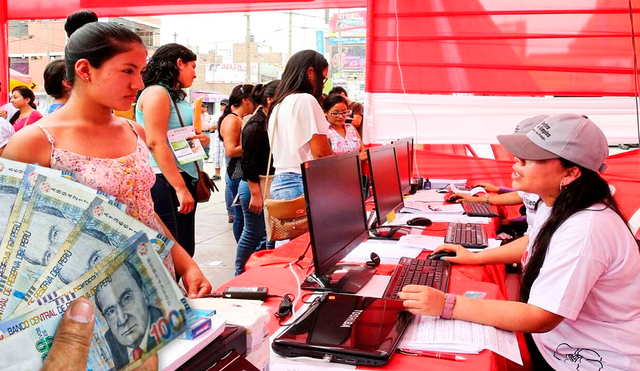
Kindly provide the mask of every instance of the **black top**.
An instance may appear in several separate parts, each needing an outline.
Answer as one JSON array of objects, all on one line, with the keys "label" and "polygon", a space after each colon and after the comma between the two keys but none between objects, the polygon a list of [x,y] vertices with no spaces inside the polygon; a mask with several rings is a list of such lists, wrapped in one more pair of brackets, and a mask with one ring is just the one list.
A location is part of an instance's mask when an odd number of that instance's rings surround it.
[{"label": "black top", "polygon": [[[242,131],[242,143],[243,153],[241,161],[242,172],[244,180],[259,183],[259,175],[266,175],[266,171],[270,149],[269,139],[265,123],[267,118],[265,113],[260,108],[249,120]],[[274,174],[275,170],[272,164],[269,174]]]}]

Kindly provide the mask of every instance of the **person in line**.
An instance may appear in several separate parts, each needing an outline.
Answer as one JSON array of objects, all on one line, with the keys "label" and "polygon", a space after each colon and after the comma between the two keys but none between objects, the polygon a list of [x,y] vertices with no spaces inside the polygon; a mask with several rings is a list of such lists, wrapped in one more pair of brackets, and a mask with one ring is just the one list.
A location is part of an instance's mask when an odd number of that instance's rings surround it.
[{"label": "person in line", "polygon": [[12,94],[10,101],[18,111],[11,117],[9,121],[13,126],[14,130],[17,132],[26,126],[34,123],[43,117],[41,113],[37,111],[37,108],[35,104],[35,95],[32,90],[25,86],[17,86],[12,90]]},{"label": "person in line", "polygon": [[456,251],[456,256],[443,259],[458,264],[500,264],[520,262],[524,265],[519,301],[509,301],[477,299],[445,293],[425,286],[407,285],[399,295],[411,313],[459,319],[489,325],[506,330],[524,332],[535,370],[640,370],[640,344],[637,340],[640,323],[640,256],[636,242],[606,182],[599,173],[605,169],[604,161],[608,155],[607,139],[599,128],[585,116],[571,114],[551,115],[526,134],[500,135],[497,139],[516,159],[512,176],[514,189],[539,195],[541,199],[528,241],[519,239],[495,249],[472,253],[458,245],[439,246],[436,251]]},{"label": "person in line", "polygon": [[[252,100],[259,106],[244,128],[241,135],[243,152],[241,162],[243,178],[239,185],[238,192],[243,215],[244,225],[237,247],[235,266],[235,274],[239,275],[245,271],[245,264],[253,252],[272,246],[267,246],[265,222],[262,214],[264,201],[259,177],[267,175],[267,168],[270,151],[269,140],[267,132],[267,112],[280,80],[274,80],[265,85],[260,84],[253,87]],[[272,165],[268,174],[273,176],[274,170]]]},{"label": "person in line", "polygon": [[[167,131],[182,127],[176,109],[177,105],[185,127],[193,126],[193,110],[190,104],[185,100],[186,94],[183,89],[191,86],[196,76],[195,70],[197,57],[191,50],[179,44],[171,43],[159,48],[150,59],[143,76],[145,89],[140,93],[136,107],[136,120],[147,130],[146,142],[152,154],[150,161],[156,173],[156,181],[151,191],[156,211],[164,223],[191,257],[195,254],[195,243],[196,185],[198,174],[195,162],[179,164],[168,142]],[[209,145],[209,138],[201,133],[190,139],[199,139],[203,147]],[[199,165],[202,170],[203,164],[200,160]]]},{"label": "person in line", "polygon": [[346,124],[355,127],[362,138],[362,131],[363,115],[364,109],[362,104],[351,100],[348,96],[346,89],[340,86],[335,86],[330,90],[329,95],[338,94],[346,99],[349,113],[347,117]]},{"label": "person in line", "polygon": [[218,121],[218,135],[224,146],[225,154],[229,159],[225,176],[226,187],[225,188],[225,200],[230,207],[234,218],[233,223],[233,232],[236,242],[239,242],[244,226],[244,222],[242,210],[239,206],[233,204],[236,199],[240,182],[242,178],[242,168],[241,166],[242,148],[240,137],[243,125],[243,118],[253,112],[254,108],[254,103],[251,96],[254,86],[249,84],[236,86],[232,91],[229,98],[229,102]]},{"label": "person in line", "polygon": [[[11,123],[4,118],[0,116],[0,155],[1,155],[10,138],[16,133]],[[2,85],[0,82],[0,95],[2,92]],[[0,221],[0,227],[2,224]],[[6,226],[6,222],[4,225]]]},{"label": "person in line", "polygon": [[[220,101],[220,111],[213,115],[210,121],[210,132],[213,134],[211,154],[212,161],[214,168],[214,174],[211,179],[215,181],[221,179],[221,173],[222,163],[225,158],[224,147],[217,133],[218,129],[218,123],[222,114],[229,103],[228,99],[225,98]],[[230,205],[227,205],[228,213],[229,217],[232,218],[230,210]]]},{"label": "person in line", "polygon": [[[140,75],[146,64],[146,50],[140,37],[132,31],[118,24],[107,22],[94,22],[79,27],[72,35],[65,49],[66,77],[72,88],[70,99],[63,107],[17,133],[7,146],[2,156],[9,159],[74,172],[76,181],[115,197],[117,201],[127,206],[127,213],[153,229],[175,240],[154,212],[150,191],[156,179],[152,168],[149,163],[149,151],[145,143],[145,132],[141,126],[113,115],[111,110],[126,109],[134,101],[137,91],[145,86]],[[190,297],[195,298],[211,292],[211,285],[193,260],[178,243],[173,246],[171,253],[163,261],[172,276],[178,273]]]},{"label": "person in line", "polygon": [[44,71],[44,85],[46,93],[54,99],[47,111],[47,115],[62,107],[69,99],[71,88],[65,80],[65,64],[64,60],[60,59],[51,62],[47,65]]},{"label": "person in line", "polygon": [[326,119],[318,101],[321,96],[324,83],[327,79],[328,69],[328,63],[322,55],[312,50],[304,50],[294,54],[288,62],[271,104],[268,121],[269,138],[273,143],[273,162],[275,169],[275,173],[270,190],[272,198],[278,200],[287,200],[294,199],[304,194],[300,164],[305,161],[333,155],[332,151],[327,138],[328,132],[328,127]]},{"label": "person in line", "polygon": [[323,104],[323,109],[329,125],[328,139],[332,150],[335,154],[340,154],[352,151],[358,151],[361,161],[366,160],[366,154],[364,145],[360,136],[355,128],[351,125],[345,125],[346,119],[349,113],[347,109],[348,104],[346,99],[342,96],[337,94],[333,94],[324,99]]}]

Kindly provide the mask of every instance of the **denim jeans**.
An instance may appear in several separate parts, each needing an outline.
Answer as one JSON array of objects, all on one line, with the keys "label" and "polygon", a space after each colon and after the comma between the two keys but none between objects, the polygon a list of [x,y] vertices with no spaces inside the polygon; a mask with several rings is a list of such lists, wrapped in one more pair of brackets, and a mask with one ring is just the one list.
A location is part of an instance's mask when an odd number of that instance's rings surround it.
[{"label": "denim jeans", "polygon": [[289,200],[294,199],[304,194],[304,188],[301,174],[293,173],[282,173],[275,175],[272,181],[270,190],[272,198],[276,200]]},{"label": "denim jeans", "polygon": [[235,266],[235,276],[244,272],[246,262],[253,252],[267,248],[266,233],[263,213],[258,214],[254,213],[249,210],[249,206],[251,195],[248,183],[244,180],[240,182],[238,191],[243,215],[244,225],[237,247]]},{"label": "denim jeans", "polygon": [[[152,188],[151,193],[154,204],[154,209],[157,214],[176,240],[192,258],[195,253],[195,217],[197,206],[196,202],[193,211],[187,214],[178,213],[177,209],[179,205],[178,199],[175,190],[162,174],[156,174],[156,182]],[[191,177],[185,172],[180,172],[192,197],[196,198],[195,186]]]},{"label": "denim jeans", "polygon": [[225,201],[227,208],[228,215],[234,217],[233,228],[233,232],[236,242],[238,242],[240,238],[244,224],[243,217],[241,209],[239,205],[232,205],[233,202],[238,192],[238,187],[241,179],[233,180],[229,177],[228,173],[225,170],[225,181],[226,185],[225,190]]}]

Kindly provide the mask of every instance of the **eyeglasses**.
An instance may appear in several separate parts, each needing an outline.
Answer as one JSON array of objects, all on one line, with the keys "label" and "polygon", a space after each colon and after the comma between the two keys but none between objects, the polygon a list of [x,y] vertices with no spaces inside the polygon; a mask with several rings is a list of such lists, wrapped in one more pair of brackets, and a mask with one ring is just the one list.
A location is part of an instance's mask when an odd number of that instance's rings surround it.
[{"label": "eyeglasses", "polygon": [[346,116],[350,113],[347,111],[340,111],[342,112],[334,111],[329,111],[329,114],[333,117],[337,118],[341,116],[347,117]]}]

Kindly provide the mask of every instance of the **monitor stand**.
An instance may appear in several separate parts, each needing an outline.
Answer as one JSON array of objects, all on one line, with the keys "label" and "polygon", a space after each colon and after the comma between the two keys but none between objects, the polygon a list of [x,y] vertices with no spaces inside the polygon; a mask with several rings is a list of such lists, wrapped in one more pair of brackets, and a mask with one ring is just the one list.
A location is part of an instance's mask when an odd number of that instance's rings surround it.
[{"label": "monitor stand", "polygon": [[376,271],[375,267],[365,265],[353,264],[336,264],[326,275],[320,276],[313,274],[309,275],[301,285],[301,289],[315,291],[327,291],[339,293],[355,294],[369,281]]}]

